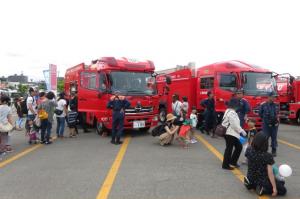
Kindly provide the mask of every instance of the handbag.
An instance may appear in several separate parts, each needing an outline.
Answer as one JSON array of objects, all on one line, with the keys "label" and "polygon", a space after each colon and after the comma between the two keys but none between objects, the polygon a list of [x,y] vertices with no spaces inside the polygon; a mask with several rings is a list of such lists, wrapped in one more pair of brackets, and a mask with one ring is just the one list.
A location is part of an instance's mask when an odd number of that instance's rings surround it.
[{"label": "handbag", "polygon": [[3,124],[5,123],[0,123],[0,132],[8,132],[12,130],[13,128],[13,127],[8,121],[7,123]]},{"label": "handbag", "polygon": [[225,116],[223,118],[220,124],[216,126],[215,133],[217,135],[220,137],[224,137],[228,128],[229,128],[230,124],[230,122],[227,127],[224,127],[222,124],[224,120],[225,119],[227,114],[229,113],[227,112]]},{"label": "handbag", "polygon": [[36,117],[34,121],[35,125],[38,127],[42,126],[41,125],[41,119],[38,117]]},{"label": "handbag", "polygon": [[38,118],[42,120],[48,119],[48,114],[44,109],[40,109],[38,112]]},{"label": "handbag", "polygon": [[61,115],[63,112],[63,110],[55,109],[54,113],[57,115]]}]

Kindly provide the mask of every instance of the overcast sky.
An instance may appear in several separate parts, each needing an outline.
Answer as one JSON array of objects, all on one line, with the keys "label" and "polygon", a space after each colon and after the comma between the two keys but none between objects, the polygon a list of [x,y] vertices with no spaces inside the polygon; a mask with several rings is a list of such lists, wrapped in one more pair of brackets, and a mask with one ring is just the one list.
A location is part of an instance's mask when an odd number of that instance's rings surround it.
[{"label": "overcast sky", "polygon": [[300,75],[300,61],[299,57],[300,47],[300,22],[299,1],[257,0],[219,0],[194,1],[188,0],[120,0],[94,1],[86,0],[82,1],[42,0],[10,0],[0,2],[0,76],[23,72],[31,78],[38,79],[43,79],[43,70],[47,68],[49,63],[57,64],[60,76],[63,76],[67,68],[82,62],[90,63],[91,60],[104,56],[126,57],[153,60],[157,69],[164,69],[173,67],[178,64],[186,64],[191,61],[196,62],[197,67],[219,61],[236,59],[262,66],[270,69],[279,73],[288,72],[294,75]]}]

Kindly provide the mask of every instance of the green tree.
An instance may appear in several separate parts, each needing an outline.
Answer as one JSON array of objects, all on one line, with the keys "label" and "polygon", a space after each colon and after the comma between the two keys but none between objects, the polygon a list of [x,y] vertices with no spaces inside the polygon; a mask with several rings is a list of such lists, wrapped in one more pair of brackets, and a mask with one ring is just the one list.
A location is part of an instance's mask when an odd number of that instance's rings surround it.
[{"label": "green tree", "polygon": [[38,85],[39,90],[45,90],[43,91],[47,90],[47,87],[45,82],[40,82]]},{"label": "green tree", "polygon": [[57,90],[59,93],[64,91],[64,80],[58,80],[57,86]]},{"label": "green tree", "polygon": [[28,89],[28,87],[29,86],[20,84],[18,87],[18,92],[19,92],[23,95],[27,93]]}]

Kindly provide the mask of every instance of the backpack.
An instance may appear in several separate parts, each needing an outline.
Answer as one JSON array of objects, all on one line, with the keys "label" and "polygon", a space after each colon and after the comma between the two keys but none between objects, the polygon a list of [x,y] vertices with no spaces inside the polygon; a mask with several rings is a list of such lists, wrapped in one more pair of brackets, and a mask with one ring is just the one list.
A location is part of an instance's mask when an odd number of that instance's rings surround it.
[{"label": "backpack", "polygon": [[157,126],[153,128],[153,129],[151,133],[153,137],[158,136],[159,136],[165,132],[165,128],[164,130],[165,126],[165,124],[161,124]]},{"label": "backpack", "polygon": [[[26,115],[28,114],[27,101],[28,97],[27,97],[20,103],[21,107],[21,112]],[[35,101],[34,97],[32,97],[33,99],[33,103]]]}]

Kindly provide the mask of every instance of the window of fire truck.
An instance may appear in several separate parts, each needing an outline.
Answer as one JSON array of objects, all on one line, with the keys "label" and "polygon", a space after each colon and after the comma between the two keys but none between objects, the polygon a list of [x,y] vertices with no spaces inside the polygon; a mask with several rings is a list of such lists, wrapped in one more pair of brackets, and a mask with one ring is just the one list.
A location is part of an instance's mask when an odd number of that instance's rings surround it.
[{"label": "window of fire truck", "polygon": [[276,82],[274,76],[273,78],[271,73],[262,73],[250,72],[246,72],[244,73],[243,74],[243,85],[244,93],[247,95],[261,96],[265,96],[270,92],[276,92]]},{"label": "window of fire truck", "polygon": [[232,91],[232,92],[236,90],[238,85],[237,84],[237,76],[234,74],[228,74],[222,73],[220,74],[219,75],[219,79],[218,77],[219,83],[219,87],[224,90]]},{"label": "window of fire truck", "polygon": [[204,77],[200,79],[200,88],[203,89],[210,89],[214,87],[214,77]]},{"label": "window of fire truck", "polygon": [[112,72],[111,71],[109,81],[110,79],[111,91],[113,92],[117,90],[121,92],[122,94],[127,95],[153,95],[157,93],[157,91],[155,81],[155,77],[152,77],[151,73],[135,72],[122,72],[118,71],[116,72]]},{"label": "window of fire truck", "polygon": [[80,84],[82,88],[84,88],[92,90],[97,90],[99,86],[99,84],[97,80],[98,79],[97,74],[98,73],[86,72],[82,72],[81,75]]}]

